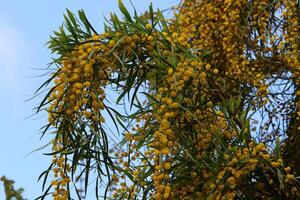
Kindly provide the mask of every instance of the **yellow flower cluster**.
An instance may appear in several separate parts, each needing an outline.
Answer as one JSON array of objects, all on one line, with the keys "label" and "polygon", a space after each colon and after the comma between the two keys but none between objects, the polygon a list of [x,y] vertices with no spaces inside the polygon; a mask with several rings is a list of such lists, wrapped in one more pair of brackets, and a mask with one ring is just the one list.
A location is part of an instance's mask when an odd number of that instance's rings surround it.
[{"label": "yellow flower cluster", "polygon": [[[60,153],[58,157],[55,153],[52,160],[53,165],[52,170],[54,174],[54,180],[52,180],[51,184],[54,188],[55,191],[52,194],[54,200],[67,200],[69,196],[69,192],[68,191],[67,186],[70,181],[70,179],[67,174],[70,170],[70,165],[69,165],[65,155],[61,155]],[[58,141],[53,145],[53,152],[57,152],[61,150],[62,146]]]},{"label": "yellow flower cluster", "polygon": [[[284,166],[282,159],[275,159],[267,150],[265,144],[255,142],[249,139],[240,143],[235,143],[242,133],[250,139],[250,130],[242,125],[240,118],[217,108],[218,103],[239,94],[240,88],[240,83],[246,83],[257,89],[253,104],[259,108],[268,103],[268,84],[266,80],[269,75],[280,71],[279,66],[276,62],[270,67],[270,60],[261,55],[274,54],[273,60],[279,60],[286,55],[283,43],[290,44],[296,44],[299,25],[295,24],[298,19],[291,10],[295,11],[295,4],[289,2],[285,4],[288,8],[290,17],[288,24],[294,24],[292,28],[287,28],[294,33],[288,33],[285,38],[292,37],[291,41],[284,39],[280,33],[274,33],[269,24],[272,16],[272,11],[268,9],[269,0],[255,1],[251,4],[247,0],[201,1],[184,0],[175,12],[175,18],[170,20],[170,33],[162,32],[163,39],[167,40],[174,47],[178,45],[189,50],[196,56],[202,57],[204,50],[208,52],[210,57],[201,59],[189,59],[181,55],[176,55],[176,66],[164,66],[165,70],[159,81],[151,79],[149,84],[156,89],[153,96],[160,102],[153,106],[152,116],[146,124],[156,124],[156,126],[144,126],[145,131],[151,128],[153,137],[147,146],[146,155],[149,163],[153,164],[154,171],[150,179],[155,187],[152,199],[234,199],[238,196],[237,189],[243,191],[241,184],[256,170],[267,172],[276,168],[280,169]],[[208,167],[197,167],[192,165],[212,157],[218,152],[211,149],[223,145],[229,145],[228,149],[224,149],[225,153],[221,159],[223,165],[215,171]],[[128,133],[126,139],[130,142],[129,151],[138,152],[137,145],[145,140],[146,136],[137,137],[132,134]],[[295,62],[300,57],[295,55],[299,50],[298,46],[292,45],[293,56],[285,59],[281,64],[285,65],[289,59]],[[257,181],[254,187],[264,195],[265,183]],[[174,52],[165,49],[161,54],[166,57],[174,57]],[[293,175],[288,173],[284,175],[286,183],[293,182]],[[274,9],[281,9],[283,5],[280,1],[274,3]],[[242,129],[237,129],[232,126],[231,119]],[[141,171],[128,171],[133,173],[135,178]],[[126,191],[133,191],[134,187],[130,186]],[[140,184],[134,183],[136,191]],[[272,183],[276,181],[267,175]],[[289,62],[292,67],[297,66],[293,63]],[[140,176],[140,183],[145,176]],[[159,41],[161,37],[153,36]],[[280,58],[276,54],[285,55]],[[280,192],[277,187],[275,192]]]},{"label": "yellow flower cluster", "polygon": [[[49,122],[56,122],[67,119],[75,121],[80,118],[84,118],[89,121],[93,121],[94,123],[101,122],[105,122],[99,111],[104,109],[104,105],[103,101],[105,97],[104,90],[104,86],[107,84],[110,71],[108,69],[109,62],[103,58],[97,55],[106,49],[108,49],[111,44],[107,45],[101,43],[101,36],[96,36],[91,39],[100,42],[90,43],[88,42],[76,48],[67,56],[63,59],[61,68],[60,68],[55,76],[54,82],[56,86],[49,99],[51,103],[49,109]],[[55,119],[58,117],[62,119]]]},{"label": "yellow flower cluster", "polygon": [[[70,124],[79,120],[85,120],[90,123],[91,128],[96,128],[98,123],[103,123],[104,119],[99,111],[104,109],[104,105],[103,101],[105,97],[104,88],[108,81],[109,71],[107,66],[108,62],[104,59],[96,55],[112,46],[100,43],[104,36],[94,36],[91,40],[99,42],[91,43],[85,43],[82,45],[77,47],[69,54],[63,58],[62,65],[53,76],[55,76],[54,82],[55,86],[48,100],[50,103],[48,110],[48,121],[54,126],[58,127],[58,135],[53,147],[53,152],[57,153],[59,156],[55,155],[53,163],[57,166],[53,170],[55,177],[60,176],[59,180],[55,180],[51,182],[55,187],[55,192],[53,193],[54,199],[60,200],[67,199],[69,192],[66,187],[66,185],[69,181],[65,167],[64,159],[68,159],[66,155],[60,155],[59,151],[70,144],[69,136],[74,129],[74,127]],[[95,68],[96,63],[101,67]]]},{"label": "yellow flower cluster", "polygon": [[[129,27],[126,34],[116,31],[94,36],[65,56],[55,77],[55,87],[49,99],[49,122],[58,127],[67,126],[67,132],[62,135],[59,144],[65,146],[69,144],[68,134],[73,131],[67,122],[86,121],[92,127],[105,122],[100,110],[105,109],[105,86],[110,83],[111,77],[117,74],[122,81],[128,74],[127,63],[136,67],[130,74],[135,74],[134,81],[144,78],[152,98],[148,98],[142,105],[146,107],[136,119],[136,125],[124,133],[125,147],[115,154],[116,168],[110,182],[113,192],[113,198],[133,199],[140,198],[141,191],[147,191],[146,196],[156,200],[173,199],[192,199],[231,200],[249,195],[249,191],[255,190],[257,199],[268,199],[275,193],[281,193],[283,183],[292,193],[281,194],[291,198],[299,197],[299,188],[295,187],[294,166],[289,167],[280,155],[273,155],[267,143],[256,141],[251,133],[248,114],[258,110],[269,104],[271,75],[290,71],[295,79],[295,88],[299,90],[300,79],[299,38],[299,16],[294,14],[298,11],[296,1],[275,1],[270,5],[268,0],[253,1],[241,0],[185,0],[174,10],[174,18],[167,22],[168,29],[160,32],[150,22],[145,25],[145,33],[129,32],[134,29]],[[54,174],[60,178],[53,182],[58,192],[53,194],[59,199],[65,199],[65,186],[69,181],[66,171],[62,171],[65,161],[65,155],[54,158]],[[279,20],[274,18],[281,10],[283,26],[276,24]],[[276,179],[277,175],[271,174],[275,171],[280,173],[280,180]],[[120,62],[120,54],[124,57],[124,64]],[[299,97],[300,91],[295,91]],[[299,110],[300,100],[297,104]]]},{"label": "yellow flower cluster", "polygon": [[[69,136],[74,131],[74,127],[70,125],[79,121],[85,121],[91,130],[97,130],[99,125],[106,122],[101,113],[105,108],[104,102],[105,98],[105,86],[109,83],[112,73],[119,62],[118,58],[109,52],[113,49],[126,52],[129,56],[134,48],[138,51],[144,51],[144,49],[138,47],[137,43],[151,43],[153,39],[146,34],[140,36],[134,35],[121,37],[120,33],[115,33],[114,39],[107,33],[101,35],[95,35],[87,41],[85,41],[80,45],[76,46],[73,50],[62,58],[61,66],[53,76],[55,85],[48,99],[50,105],[48,108],[48,121],[58,129],[58,138],[60,138],[59,149],[63,147],[72,147]],[[58,191],[53,193],[55,198],[65,198],[68,196],[59,196],[62,194],[69,194],[65,186],[67,178],[59,177],[63,180],[59,181],[55,179],[52,183]],[[56,154],[54,163],[59,167],[54,169],[55,177],[59,174],[64,173],[58,168],[64,165],[61,160],[68,156],[60,156],[56,162]],[[58,153],[56,142],[52,150]],[[115,182],[119,178],[112,178]],[[128,168],[125,161],[123,164]],[[152,45],[148,45],[150,50]],[[125,188],[124,182],[123,187]]]}]

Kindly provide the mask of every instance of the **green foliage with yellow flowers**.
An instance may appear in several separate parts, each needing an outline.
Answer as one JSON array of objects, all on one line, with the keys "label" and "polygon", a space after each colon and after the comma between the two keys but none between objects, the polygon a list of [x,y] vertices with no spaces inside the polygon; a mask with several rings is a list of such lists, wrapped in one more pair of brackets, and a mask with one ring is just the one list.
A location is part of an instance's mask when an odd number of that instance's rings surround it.
[{"label": "green foliage with yellow flowers", "polygon": [[[300,13],[299,0],[183,0],[167,11],[154,10],[151,4],[148,11],[139,15],[135,9],[132,15],[120,0],[119,7],[123,17],[112,14],[106,23],[104,33],[97,33],[81,9],[77,16],[67,10],[64,25],[49,39],[49,49],[58,56],[51,64],[52,76],[39,88],[50,87],[36,112],[48,112],[48,123],[43,128],[43,135],[52,132],[52,162],[47,170],[42,173],[44,192],[40,199],[51,193],[55,200],[71,199],[72,187],[79,199],[83,198],[77,184],[83,179],[85,193],[93,180],[95,187],[95,198],[114,199],[266,199],[300,199],[300,189],[298,177],[300,173],[299,147],[300,111],[300,34]],[[118,132],[120,141],[114,142],[113,136]],[[108,97],[110,91],[114,92],[113,98]],[[164,17],[170,12],[174,13],[168,18]],[[124,105],[125,111],[117,108]],[[52,181],[47,185],[50,174]]]}]

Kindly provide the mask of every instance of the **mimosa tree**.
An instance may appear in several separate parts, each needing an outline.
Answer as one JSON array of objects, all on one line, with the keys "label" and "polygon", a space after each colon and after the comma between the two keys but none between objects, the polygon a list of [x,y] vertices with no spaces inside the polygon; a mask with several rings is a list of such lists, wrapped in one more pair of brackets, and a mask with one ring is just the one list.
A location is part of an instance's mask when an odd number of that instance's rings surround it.
[{"label": "mimosa tree", "polygon": [[[112,13],[103,33],[97,33],[82,10],[76,16],[68,10],[65,16],[65,24],[50,38],[49,47],[57,57],[53,62],[52,75],[41,87],[51,86],[36,112],[48,112],[48,123],[44,126],[43,134],[52,133],[52,163],[42,175],[46,187],[48,178],[52,179],[41,199],[51,193],[55,200],[71,199],[72,187],[78,200],[82,196],[78,188],[78,179],[83,179],[85,192],[90,183],[94,181],[95,198],[118,199],[264,199],[300,199],[300,187],[298,177],[300,173],[300,88],[300,1],[293,0],[183,0],[166,12],[156,10],[150,5],[148,11],[140,15],[135,11],[131,14],[120,0],[119,5],[122,17]],[[119,141],[113,140],[113,134],[120,135]]]}]

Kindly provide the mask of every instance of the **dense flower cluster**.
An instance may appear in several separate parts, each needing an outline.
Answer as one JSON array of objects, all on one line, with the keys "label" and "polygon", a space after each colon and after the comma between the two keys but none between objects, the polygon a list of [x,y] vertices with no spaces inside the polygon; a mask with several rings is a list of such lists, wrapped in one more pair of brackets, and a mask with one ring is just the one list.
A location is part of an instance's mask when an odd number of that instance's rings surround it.
[{"label": "dense flower cluster", "polygon": [[[70,179],[67,174],[70,170],[70,166],[69,165],[65,159],[66,157],[63,155],[59,155],[59,157],[55,154],[54,153],[52,162],[53,164],[53,169],[52,169],[54,176],[55,180],[52,180],[51,185],[54,186],[53,199],[56,200],[67,200],[69,196],[69,191],[68,193],[67,185],[70,181]],[[53,146],[53,152],[57,152],[61,150],[62,146],[57,141]]]},{"label": "dense flower cluster", "polygon": [[[258,198],[269,198],[276,194],[281,194],[281,190],[278,184],[278,180],[271,171],[282,169],[285,165],[282,160],[271,155],[264,143],[258,143],[253,140],[248,126],[243,119],[241,110],[224,110],[219,103],[230,98],[237,98],[243,92],[252,92],[241,87],[241,83],[251,85],[256,91],[250,104],[260,107],[268,103],[268,86],[267,79],[270,74],[286,70],[298,71],[299,49],[297,45],[299,41],[299,17],[295,2],[275,2],[271,9],[268,1],[227,1],[184,1],[175,12],[175,18],[170,24],[170,33],[162,33],[173,46],[178,44],[184,48],[192,50],[196,58],[190,59],[182,55],[178,56],[175,66],[165,66],[166,71],[158,82],[149,82],[158,88],[152,92],[159,103],[154,105],[150,120],[144,122],[145,126],[125,138],[129,141],[128,152],[121,154],[121,160],[130,156],[130,152],[140,152],[140,142],[147,142],[148,150],[140,157],[142,165],[133,160],[132,166],[126,162],[126,167],[133,175],[137,174],[133,185],[125,187],[117,192],[128,192],[132,198],[145,179],[154,184],[155,194],[149,195],[156,199],[231,199],[247,197],[249,188],[255,188],[257,194],[251,194]],[[291,168],[286,167],[282,175],[283,184],[290,188],[282,195],[289,199],[299,195]],[[272,9],[283,10],[282,15],[287,17],[286,22],[289,27],[277,25],[271,18],[274,13]],[[203,54],[203,50],[210,52],[210,58],[199,59]],[[152,129],[151,139],[144,133],[143,129]],[[145,173],[151,171],[153,167],[152,177],[141,175],[141,171]],[[166,49],[163,53],[167,57],[173,54]],[[248,181],[253,181],[250,186],[244,183]],[[264,173],[263,178],[256,178],[262,175],[258,173]],[[264,56],[271,53],[272,57]],[[267,190],[272,187],[274,191]]]},{"label": "dense flower cluster", "polygon": [[[53,168],[55,179],[51,184],[55,186],[54,199],[67,199],[68,192],[66,186],[70,180],[67,174],[72,168],[68,163],[68,154],[73,153],[84,146],[74,146],[74,132],[84,137],[76,125],[87,126],[94,135],[105,121],[101,111],[107,109],[105,102],[105,87],[109,84],[123,90],[122,97],[134,88],[134,94],[138,92],[140,85],[145,85],[145,100],[142,104],[137,98],[132,98],[131,103],[136,105],[138,113],[127,117],[134,120],[134,125],[124,126],[124,138],[113,157],[114,165],[109,166],[113,174],[109,179],[108,187],[114,199],[222,199],[226,200],[254,198],[259,199],[273,199],[276,195],[283,199],[300,199],[299,181],[294,176],[300,174],[295,160],[287,158],[290,153],[283,154],[282,152],[297,152],[298,145],[288,149],[289,145],[299,144],[299,137],[290,130],[299,130],[300,102],[299,98],[300,70],[300,9],[295,0],[272,1],[264,0],[184,0],[174,10],[174,17],[169,20],[162,19],[159,12],[136,17],[135,24],[122,7],[127,22],[121,23],[114,17],[112,28],[107,28],[105,33],[83,40],[63,57],[54,79],[55,85],[49,98],[49,122],[57,128],[53,151],[58,153],[54,155]],[[252,115],[264,111],[268,113],[267,117],[271,122],[264,122],[263,115],[261,121],[267,125],[273,125],[272,121],[275,115],[295,117],[295,122],[287,118],[288,128],[271,132],[266,128],[262,131],[267,137],[258,138],[258,133],[252,130]],[[279,80],[289,80],[293,86],[292,98],[285,100],[284,93],[277,97],[272,88]],[[283,137],[287,138],[282,146],[280,142]],[[284,132],[280,137],[275,132]]]},{"label": "dense flower cluster", "polygon": [[[107,34],[99,35],[95,35],[87,41],[73,49],[71,52],[64,56],[61,62],[61,66],[53,76],[55,77],[54,81],[55,85],[52,90],[48,98],[50,105],[48,108],[48,120],[51,125],[57,127],[57,134],[53,141],[53,150],[54,154],[53,163],[53,167],[54,177],[59,177],[50,184],[54,186],[56,191],[53,193],[54,199],[67,199],[69,192],[66,185],[70,181],[67,175],[71,170],[69,165],[65,168],[67,161],[67,155],[74,147],[71,140],[74,140],[72,133],[79,131],[76,125],[78,121],[83,122],[88,126],[90,131],[97,132],[105,121],[100,111],[105,109],[104,101],[105,97],[104,89],[111,77],[111,73],[115,70],[115,65],[119,62],[117,58],[107,53],[116,47],[116,40],[122,40],[117,48],[124,50],[130,53],[132,48],[137,46],[138,41],[145,42],[153,40],[146,35],[139,36],[135,35],[122,37],[117,32],[114,40]],[[139,52],[144,50],[140,47],[137,47]]]}]

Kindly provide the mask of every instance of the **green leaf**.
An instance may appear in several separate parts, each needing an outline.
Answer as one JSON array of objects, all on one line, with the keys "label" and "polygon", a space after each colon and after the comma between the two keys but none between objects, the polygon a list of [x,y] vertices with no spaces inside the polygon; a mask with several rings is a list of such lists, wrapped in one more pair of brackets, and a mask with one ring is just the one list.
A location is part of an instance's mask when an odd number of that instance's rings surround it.
[{"label": "green leaf", "polygon": [[157,16],[157,17],[159,21],[162,26],[162,31],[167,31],[165,32],[170,33],[170,31],[169,31],[167,23],[161,11],[158,9],[157,14],[156,12]]},{"label": "green leaf", "polygon": [[76,18],[75,18],[73,13],[68,9],[66,9],[67,11],[68,18],[70,19],[73,25],[73,26],[77,26]]},{"label": "green leaf", "polygon": [[68,30],[72,35],[76,42],[79,42],[76,29],[76,26],[73,26],[69,19],[66,15],[64,15],[66,26]]},{"label": "green leaf", "polygon": [[118,5],[120,10],[124,16],[127,21],[132,22],[133,22],[129,12],[128,11],[123,3],[123,1],[122,0],[118,0]]},{"label": "green leaf", "polygon": [[281,138],[277,137],[275,143],[275,149],[274,149],[277,160],[278,159],[282,158],[281,157],[281,152],[280,143],[280,139]]},{"label": "green leaf", "polygon": [[78,11],[78,14],[81,21],[84,25],[86,29],[87,30],[89,35],[91,36],[92,35],[91,31],[92,29],[93,33],[98,35],[98,33],[97,32],[88,20],[85,14],[84,9],[83,11],[82,9]]}]

